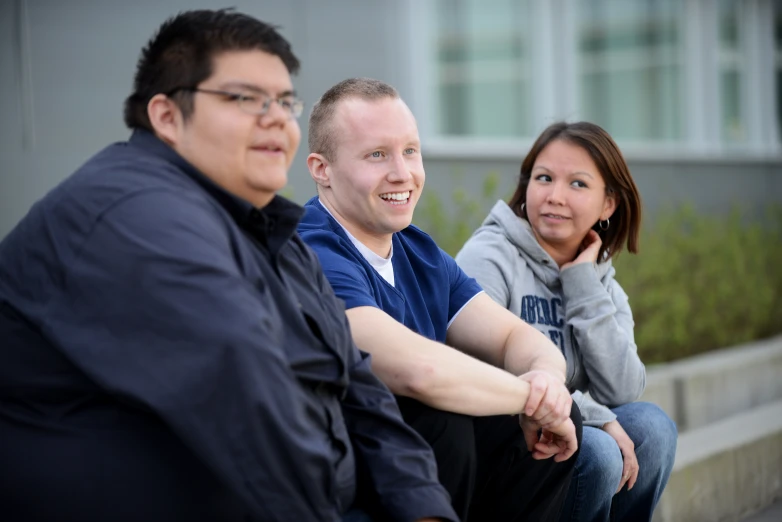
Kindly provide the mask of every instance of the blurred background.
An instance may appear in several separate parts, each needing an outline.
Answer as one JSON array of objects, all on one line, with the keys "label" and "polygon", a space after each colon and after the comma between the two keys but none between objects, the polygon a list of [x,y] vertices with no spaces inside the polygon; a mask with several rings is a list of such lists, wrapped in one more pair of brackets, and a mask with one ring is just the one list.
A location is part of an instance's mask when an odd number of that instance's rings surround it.
[{"label": "blurred background", "polygon": [[[625,154],[644,200],[646,232],[640,256],[619,256],[619,278],[630,294],[638,324],[639,345],[647,362],[661,362],[782,331],[782,0],[236,0],[225,4],[217,0],[0,0],[0,237],[4,236],[38,198],[109,142],[128,138],[121,117],[123,100],[130,92],[138,52],[163,20],[183,9],[233,7],[278,25],[303,63],[295,85],[309,107],[330,85],[350,76],[370,76],[395,84],[418,118],[428,183],[415,220],[454,255],[494,202],[512,193],[522,158],[535,138],[550,122],[588,120],[600,124],[614,136]],[[305,164],[306,142],[298,153],[285,195],[304,203],[315,192]],[[301,123],[306,137],[306,111]]]},{"label": "blurred background", "polygon": [[[347,77],[370,76],[395,84],[418,118],[428,183],[415,220],[454,255],[498,198],[507,199],[516,182],[520,163],[536,136],[554,120],[590,120],[608,129],[623,150],[644,199],[645,223],[640,256],[620,255],[616,261],[619,280],[631,297],[640,354],[647,363],[668,362],[758,339],[770,339],[782,332],[782,0],[232,0],[0,0],[0,239],[9,231],[37,199],[108,143],[129,137],[121,119],[123,99],[129,94],[140,49],[164,19],[184,9],[233,7],[279,26],[303,64],[294,83],[309,108],[329,86]],[[302,144],[284,194],[303,204],[315,191],[305,166],[306,143]],[[771,372],[766,391],[751,394],[755,404],[782,396],[782,349],[759,365]],[[766,495],[765,504],[782,494],[782,427],[769,461],[776,489]],[[676,395],[669,406],[684,426],[682,380],[673,380]],[[306,137],[306,116],[300,124]]]}]

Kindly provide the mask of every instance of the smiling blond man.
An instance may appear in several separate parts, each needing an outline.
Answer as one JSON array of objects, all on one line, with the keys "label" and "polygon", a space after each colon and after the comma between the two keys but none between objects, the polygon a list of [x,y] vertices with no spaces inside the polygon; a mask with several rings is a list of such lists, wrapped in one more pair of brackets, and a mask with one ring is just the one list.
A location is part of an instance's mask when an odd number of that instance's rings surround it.
[{"label": "smiling blond man", "polygon": [[463,520],[555,520],[564,500],[580,435],[580,417],[565,386],[565,363],[558,349],[540,333],[492,301],[429,236],[410,223],[426,180],[416,119],[392,86],[373,79],[349,79],[330,88],[316,104],[310,117],[308,169],[317,186],[318,196],[309,201],[298,232],[315,251],[336,294],[345,301],[353,338],[360,349],[372,354],[372,369],[396,394],[404,419],[428,441],[436,454],[441,482],[451,494],[453,505]]}]

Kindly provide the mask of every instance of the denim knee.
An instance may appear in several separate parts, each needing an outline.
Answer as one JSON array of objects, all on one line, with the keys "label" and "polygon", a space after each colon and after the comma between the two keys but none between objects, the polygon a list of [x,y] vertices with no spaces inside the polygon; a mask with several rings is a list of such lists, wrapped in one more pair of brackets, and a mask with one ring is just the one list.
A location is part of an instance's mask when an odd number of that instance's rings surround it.
[{"label": "denim knee", "polygon": [[576,469],[580,481],[587,481],[593,491],[602,491],[600,498],[611,498],[619,484],[623,469],[623,459],[617,443],[611,436],[599,428],[584,426],[581,450],[576,465]]},{"label": "denim knee", "polygon": [[678,435],[677,427],[673,420],[657,405],[645,402],[637,402],[621,406],[613,409],[619,422],[634,442],[636,454],[639,460],[639,465],[653,466],[662,470],[671,469],[674,460]]}]

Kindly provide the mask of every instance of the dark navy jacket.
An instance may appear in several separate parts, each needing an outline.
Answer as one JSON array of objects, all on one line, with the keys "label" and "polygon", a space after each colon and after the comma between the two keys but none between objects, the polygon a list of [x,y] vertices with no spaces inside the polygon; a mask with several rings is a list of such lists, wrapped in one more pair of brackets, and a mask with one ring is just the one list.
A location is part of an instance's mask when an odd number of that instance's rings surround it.
[{"label": "dark navy jacket", "polygon": [[322,274],[316,257],[294,232],[303,210],[278,196],[262,211],[218,188],[152,134],[137,131],[128,142],[107,147],[41,200],[0,244],[0,519],[53,520],[197,520],[338,521],[357,495],[393,520],[406,521],[430,515],[455,520],[447,494],[437,482],[433,456],[423,440],[402,422],[392,395],[370,372],[369,358],[353,346],[343,306]]}]

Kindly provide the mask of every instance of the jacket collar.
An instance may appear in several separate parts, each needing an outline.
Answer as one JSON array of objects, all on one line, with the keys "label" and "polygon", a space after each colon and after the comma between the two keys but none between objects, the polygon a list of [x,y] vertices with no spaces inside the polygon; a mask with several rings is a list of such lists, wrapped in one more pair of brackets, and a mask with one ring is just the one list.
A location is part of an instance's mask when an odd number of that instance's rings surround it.
[{"label": "jacket collar", "polygon": [[288,240],[293,236],[304,211],[302,207],[280,196],[276,195],[268,205],[262,208],[256,208],[249,202],[223,189],[206,176],[180,155],[175,150],[149,131],[137,129],[132,134],[129,140],[130,144],[156,156],[171,164],[199,185],[203,190],[223,207],[240,227],[250,230],[274,253]]}]

